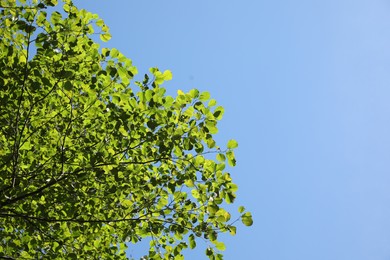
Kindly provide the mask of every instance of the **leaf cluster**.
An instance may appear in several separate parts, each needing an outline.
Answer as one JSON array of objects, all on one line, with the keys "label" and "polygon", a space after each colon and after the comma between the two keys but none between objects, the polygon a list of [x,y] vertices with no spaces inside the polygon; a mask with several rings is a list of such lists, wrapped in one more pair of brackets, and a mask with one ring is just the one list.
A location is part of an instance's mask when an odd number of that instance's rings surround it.
[{"label": "leaf cluster", "polygon": [[[142,81],[132,83],[137,70],[129,59],[116,49],[101,48],[91,37],[97,33],[104,42],[111,38],[108,28],[97,15],[79,9],[69,0],[59,3],[55,0],[36,0],[28,1],[0,0],[0,248],[0,255],[12,259],[125,259],[128,242],[136,243],[145,238],[152,238],[147,259],[183,259],[182,249],[195,248],[197,239],[210,244],[205,254],[212,259],[222,259],[220,252],[226,248],[218,239],[219,233],[228,232],[234,235],[236,230],[230,213],[223,208],[224,203],[234,203],[237,188],[226,169],[226,163],[233,167],[236,163],[234,149],[238,146],[235,140],[228,141],[226,150],[220,150],[213,137],[218,132],[217,123],[222,117],[224,111],[208,93],[194,89],[186,93],[179,90],[176,97],[167,95],[163,83],[173,77],[171,72],[152,68]],[[242,223],[252,226],[252,215],[240,208]]]}]

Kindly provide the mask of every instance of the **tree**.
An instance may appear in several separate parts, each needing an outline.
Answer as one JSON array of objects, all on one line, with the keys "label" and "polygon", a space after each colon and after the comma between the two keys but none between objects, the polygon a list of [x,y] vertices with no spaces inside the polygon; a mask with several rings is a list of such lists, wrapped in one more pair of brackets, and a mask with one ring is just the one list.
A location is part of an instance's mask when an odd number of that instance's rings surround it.
[{"label": "tree", "polygon": [[235,223],[239,218],[247,227],[252,224],[251,214],[240,206],[238,219],[231,221],[231,214],[222,207],[234,201],[237,188],[225,168],[225,163],[235,166],[234,150],[238,143],[231,139],[224,150],[217,146],[213,136],[217,133],[217,121],[221,119],[224,111],[208,93],[194,89],[186,93],[179,90],[176,97],[169,96],[161,85],[172,78],[171,72],[153,68],[138,82],[131,83],[137,72],[131,61],[116,49],[101,48],[93,39],[98,34],[103,42],[111,38],[108,28],[97,15],[79,9],[69,0],[59,3],[55,0],[0,0],[0,201],[0,256],[9,259],[123,259],[129,242],[136,243],[145,237],[150,239],[149,259],[182,259],[182,249],[196,247],[196,241],[203,240],[209,245],[205,253],[211,259],[220,259],[224,244],[218,240],[218,233],[230,232],[233,236],[236,231]]}]

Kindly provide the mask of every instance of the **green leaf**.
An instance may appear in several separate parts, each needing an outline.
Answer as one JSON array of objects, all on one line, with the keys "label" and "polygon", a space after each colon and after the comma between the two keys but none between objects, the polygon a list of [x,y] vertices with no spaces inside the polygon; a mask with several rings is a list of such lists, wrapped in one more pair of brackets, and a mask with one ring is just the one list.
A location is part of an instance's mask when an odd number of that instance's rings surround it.
[{"label": "green leaf", "polygon": [[210,93],[206,91],[205,91],[201,93],[199,97],[199,100],[202,101],[208,101],[206,100],[210,99]]},{"label": "green leaf", "polygon": [[211,257],[212,256],[214,252],[213,252],[212,248],[207,248],[205,253],[206,253],[207,256]]},{"label": "green leaf", "polygon": [[104,25],[104,21],[101,19],[100,19],[96,21],[96,25],[100,27],[102,27]]},{"label": "green leaf", "polygon": [[110,56],[113,58],[117,58],[119,56],[119,52],[116,48],[112,48],[110,51]]},{"label": "green leaf", "polygon": [[208,208],[209,213],[213,214],[217,212],[219,209],[220,208],[216,205],[209,205]]},{"label": "green leaf", "polygon": [[46,0],[46,5],[51,6],[56,6],[58,3],[58,1],[56,0]]},{"label": "green leaf", "polygon": [[236,165],[236,161],[235,157],[234,152],[230,150],[230,151],[227,152],[226,155],[228,162],[228,164],[232,167],[234,167]]},{"label": "green leaf", "polygon": [[215,99],[211,99],[208,104],[209,107],[215,106],[217,103],[217,101]]},{"label": "green leaf", "polygon": [[190,96],[193,98],[197,98],[199,95],[199,90],[195,89],[191,89],[189,92]]},{"label": "green leaf", "polygon": [[190,191],[192,192],[191,193],[194,198],[197,199],[200,197],[199,194],[198,190],[194,189]]},{"label": "green leaf", "polygon": [[227,146],[228,149],[233,149],[238,147],[238,145],[237,141],[233,140],[229,140]]},{"label": "green leaf", "polygon": [[172,79],[172,72],[169,70],[165,70],[163,73],[163,77],[164,81],[168,81]]},{"label": "green leaf", "polygon": [[221,251],[227,250],[226,249],[225,244],[222,242],[218,242],[218,240],[215,244],[216,248]]},{"label": "green leaf", "polygon": [[189,245],[191,249],[194,249],[196,246],[195,237],[192,233],[189,237]]},{"label": "green leaf", "polygon": [[101,28],[104,33],[108,33],[109,31],[109,27],[107,25],[103,24],[101,27]]},{"label": "green leaf", "polygon": [[55,24],[55,25],[61,22],[62,16],[59,12],[55,11],[56,12],[53,12],[50,19],[51,23]]},{"label": "green leaf", "polygon": [[245,207],[243,206],[239,206],[238,211],[239,213],[243,213],[245,211]]},{"label": "green leaf", "polygon": [[228,231],[229,229],[230,234],[234,236],[235,234],[236,236],[236,227],[234,226],[229,226]]},{"label": "green leaf", "polygon": [[22,251],[20,255],[20,257],[21,257],[25,259],[31,259],[32,257],[28,252],[24,251]]},{"label": "green leaf", "polygon": [[145,91],[145,97],[147,101],[150,101],[152,99],[154,92],[151,90],[149,89]]},{"label": "green leaf", "polygon": [[117,71],[119,76],[124,84],[127,85],[129,84],[130,80],[130,78],[127,70],[123,67],[119,67]]},{"label": "green leaf", "polygon": [[110,40],[112,36],[111,35],[111,34],[107,32],[107,33],[100,34],[100,39],[104,42],[106,42]]},{"label": "green leaf", "polygon": [[[68,4],[64,4],[63,6],[63,10],[68,13],[70,10],[70,6]],[[42,8],[45,6],[42,4],[41,8]]]},{"label": "green leaf", "polygon": [[226,203],[231,204],[229,203],[233,203],[236,197],[234,193],[230,192],[227,192],[225,195],[225,197]]},{"label": "green leaf", "polygon": [[221,162],[225,162],[226,159],[224,154],[220,153],[216,155],[216,159]]},{"label": "green leaf", "polygon": [[221,120],[223,116],[224,112],[224,111],[223,107],[220,106],[216,108],[213,114],[216,120]]},{"label": "green leaf", "polygon": [[241,220],[244,225],[247,226],[251,226],[253,223],[252,216],[250,212],[248,212],[244,213],[241,217]]}]

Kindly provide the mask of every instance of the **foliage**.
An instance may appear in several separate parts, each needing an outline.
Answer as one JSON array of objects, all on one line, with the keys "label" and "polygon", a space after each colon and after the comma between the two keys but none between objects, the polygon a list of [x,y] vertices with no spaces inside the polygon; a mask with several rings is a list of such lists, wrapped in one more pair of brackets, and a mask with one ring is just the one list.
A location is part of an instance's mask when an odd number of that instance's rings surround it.
[{"label": "foliage", "polygon": [[[220,150],[212,136],[218,132],[217,123],[223,116],[223,108],[217,105],[208,92],[200,92],[194,89],[186,93],[179,90],[176,97],[169,96],[161,85],[172,78],[171,72],[152,68],[142,81],[129,86],[137,70],[129,59],[116,49],[101,48],[92,38],[97,33],[104,42],[111,38],[108,28],[98,16],[77,8],[70,0],[66,0],[59,4],[56,0],[0,0],[0,127],[0,255],[9,259],[124,259],[128,242],[136,243],[145,238],[151,238],[147,259],[182,259],[182,249],[196,247],[197,241],[204,240],[209,244],[205,254],[212,259],[222,259],[220,252],[226,247],[218,238],[218,233],[229,232],[234,236],[236,229],[230,215],[222,206],[234,201],[237,187],[225,169],[226,162],[231,166],[235,165],[234,150],[238,146],[235,140],[228,141],[227,150]],[[238,216],[246,226],[252,224],[251,215],[240,206]]]}]

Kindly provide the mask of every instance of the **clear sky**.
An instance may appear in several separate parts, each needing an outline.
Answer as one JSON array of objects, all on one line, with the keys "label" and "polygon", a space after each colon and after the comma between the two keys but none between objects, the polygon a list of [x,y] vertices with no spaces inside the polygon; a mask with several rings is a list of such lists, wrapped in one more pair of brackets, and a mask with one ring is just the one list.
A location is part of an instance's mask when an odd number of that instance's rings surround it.
[{"label": "clear sky", "polygon": [[[255,222],[251,229],[240,225],[236,237],[226,237],[225,259],[296,260],[390,260],[390,30],[390,1],[386,0],[239,0],[143,0],[79,1],[79,5],[100,15],[110,27],[113,38],[107,45],[117,48],[131,58],[142,75],[151,66],[172,70],[174,78],[167,86],[173,93],[178,89],[188,90],[192,88],[209,91],[225,109],[225,116],[221,123],[218,138],[222,143],[231,138],[238,140],[240,148],[236,151],[238,164],[231,172],[235,181],[239,186],[237,205],[243,204],[252,212]],[[203,251],[190,252],[188,259],[205,259]]]}]

